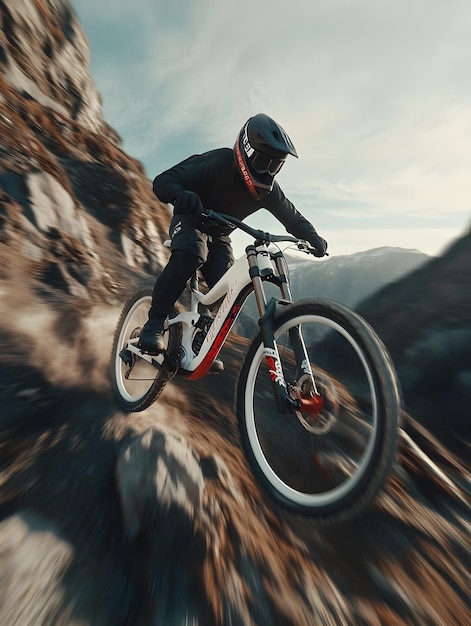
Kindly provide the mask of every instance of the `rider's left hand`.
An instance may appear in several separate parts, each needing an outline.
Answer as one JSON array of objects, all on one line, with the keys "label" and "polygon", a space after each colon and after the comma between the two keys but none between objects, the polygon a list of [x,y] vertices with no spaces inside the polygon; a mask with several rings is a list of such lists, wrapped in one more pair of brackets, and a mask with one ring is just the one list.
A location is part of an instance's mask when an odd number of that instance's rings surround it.
[{"label": "rider's left hand", "polygon": [[323,238],[316,234],[316,236],[309,239],[309,242],[313,247],[316,251],[315,256],[320,258],[326,255],[328,246],[327,241]]}]

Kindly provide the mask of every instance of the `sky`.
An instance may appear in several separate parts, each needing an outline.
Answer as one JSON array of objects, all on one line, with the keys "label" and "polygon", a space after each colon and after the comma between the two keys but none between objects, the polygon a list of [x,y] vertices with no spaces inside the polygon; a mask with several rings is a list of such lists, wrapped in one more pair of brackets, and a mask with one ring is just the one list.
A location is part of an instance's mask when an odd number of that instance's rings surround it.
[{"label": "sky", "polygon": [[[464,0],[289,0],[71,0],[91,47],[91,74],[101,95],[105,120],[121,135],[125,152],[142,162],[149,179],[188,156],[224,146],[231,147],[247,118],[262,111],[277,120],[291,137],[300,158],[289,158],[277,178],[285,194],[328,241],[331,254],[349,254],[386,245],[417,249],[436,256],[471,225],[471,2]],[[280,233],[285,231],[267,211],[261,211],[246,220],[250,225]],[[237,252],[239,238],[233,238]]]}]

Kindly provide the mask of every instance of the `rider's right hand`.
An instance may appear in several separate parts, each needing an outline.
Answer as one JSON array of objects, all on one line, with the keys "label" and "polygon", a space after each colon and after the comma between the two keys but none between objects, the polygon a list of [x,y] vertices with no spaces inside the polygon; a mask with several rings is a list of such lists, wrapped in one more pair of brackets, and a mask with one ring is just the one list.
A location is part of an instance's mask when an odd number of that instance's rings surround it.
[{"label": "rider's right hand", "polygon": [[203,205],[199,196],[199,195],[194,192],[187,190],[179,190],[176,195],[173,202],[175,215],[191,215],[194,217],[200,217],[203,211]]}]

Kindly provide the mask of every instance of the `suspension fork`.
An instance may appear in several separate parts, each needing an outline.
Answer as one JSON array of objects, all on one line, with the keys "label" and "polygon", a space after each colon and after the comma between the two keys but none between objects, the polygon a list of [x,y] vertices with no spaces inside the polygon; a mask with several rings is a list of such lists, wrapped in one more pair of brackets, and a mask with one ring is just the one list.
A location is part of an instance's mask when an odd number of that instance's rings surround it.
[{"label": "suspension fork", "polygon": [[[278,304],[285,305],[290,304],[292,300],[285,274],[280,271],[283,259],[275,259],[278,275],[274,281],[279,286],[282,296],[288,296],[288,299],[279,300],[274,297],[267,303],[263,282],[257,260],[257,254],[255,246],[248,246],[246,251],[249,267],[249,272],[252,282],[256,301],[259,313],[259,325],[261,329],[265,358],[267,363],[273,390],[278,410],[283,414],[288,410],[299,408],[299,401],[291,397],[288,391],[274,334],[273,324]],[[293,346],[298,369],[302,363],[309,363],[306,359],[306,352],[299,332],[295,332]]]},{"label": "suspension fork", "polygon": [[[290,329],[288,334],[295,357],[297,369],[297,379],[303,374],[310,376],[314,393],[318,394],[314,377],[311,370],[309,357],[302,334],[300,325]],[[283,254],[280,250],[279,252],[273,254],[273,256],[280,282],[279,286],[282,297],[285,301],[292,303],[293,299],[287,275],[287,264]]]}]

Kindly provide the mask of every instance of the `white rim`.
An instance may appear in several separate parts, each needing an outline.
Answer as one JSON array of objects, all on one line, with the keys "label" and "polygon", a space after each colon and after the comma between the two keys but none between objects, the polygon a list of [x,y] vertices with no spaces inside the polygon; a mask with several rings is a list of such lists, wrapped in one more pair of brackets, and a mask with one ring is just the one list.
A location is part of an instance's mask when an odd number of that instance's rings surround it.
[{"label": "white rim", "polygon": [[122,369],[123,363],[118,353],[122,350],[130,330],[130,322],[137,309],[144,305],[147,307],[146,314],[150,307],[151,299],[150,295],[142,298],[136,301],[128,312],[124,321],[121,327],[117,343],[117,348],[115,356],[115,368],[114,366],[116,384],[121,397],[128,402],[135,402],[143,398],[152,386],[153,381],[149,381],[148,389],[143,393],[132,395],[130,394],[123,381],[123,371]]},{"label": "white rim", "polygon": [[373,451],[377,435],[378,409],[374,383],[370,368],[358,344],[344,328],[332,320],[320,315],[301,314],[291,318],[278,329],[275,334],[276,338],[291,327],[312,322],[319,322],[339,332],[354,350],[362,364],[365,375],[368,381],[372,403],[372,418],[373,422],[372,435],[369,439],[357,470],[351,477],[346,479],[343,483],[329,491],[317,494],[306,494],[292,488],[282,480],[278,476],[271,468],[260,445],[256,427],[253,403],[253,397],[256,377],[263,357],[263,343],[258,347],[248,373],[244,400],[245,412],[245,420],[249,442],[257,463],[266,478],[279,494],[291,502],[305,507],[314,506],[327,506],[343,498],[362,478],[369,464]]}]

